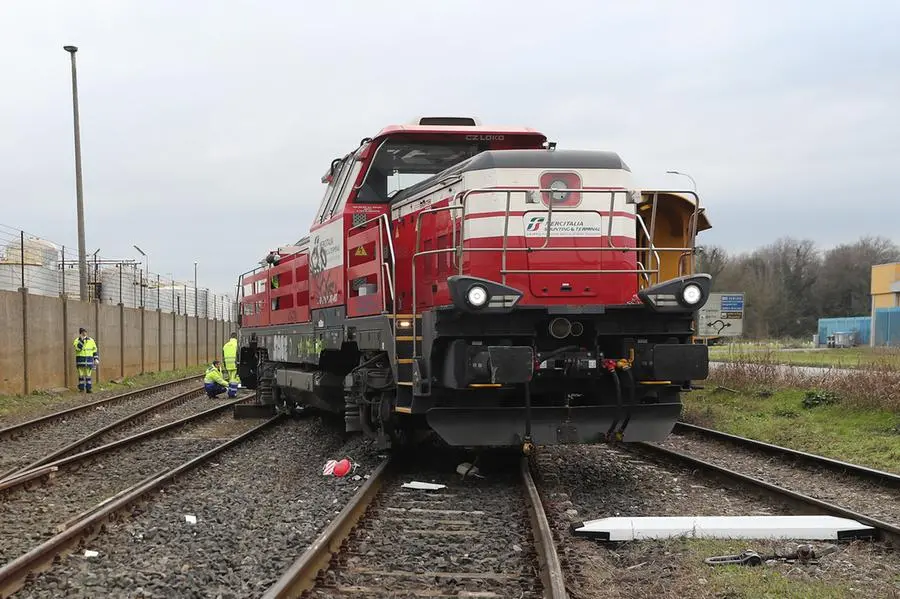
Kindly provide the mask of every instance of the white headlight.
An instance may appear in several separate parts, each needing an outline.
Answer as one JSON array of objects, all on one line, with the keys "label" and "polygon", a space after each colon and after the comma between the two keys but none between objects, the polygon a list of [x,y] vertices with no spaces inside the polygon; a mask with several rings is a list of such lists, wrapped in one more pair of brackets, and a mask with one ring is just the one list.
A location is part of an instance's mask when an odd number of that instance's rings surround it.
[{"label": "white headlight", "polygon": [[702,298],[702,290],[697,284],[688,284],[682,291],[682,297],[685,303],[689,305],[697,304]]},{"label": "white headlight", "polygon": [[475,285],[468,290],[467,296],[467,300],[473,307],[480,307],[486,303],[488,296],[486,289],[480,285]]}]

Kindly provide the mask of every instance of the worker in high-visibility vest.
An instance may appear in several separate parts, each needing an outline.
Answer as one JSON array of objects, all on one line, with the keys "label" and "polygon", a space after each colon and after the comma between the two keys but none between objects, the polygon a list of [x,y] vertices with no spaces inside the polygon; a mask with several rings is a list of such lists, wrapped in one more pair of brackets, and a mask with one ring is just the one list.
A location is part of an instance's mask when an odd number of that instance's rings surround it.
[{"label": "worker in high-visibility vest", "polygon": [[223,378],[219,369],[220,363],[218,360],[214,360],[210,366],[206,370],[204,380],[204,388],[209,398],[214,398],[226,391],[228,387],[228,382]]},{"label": "worker in high-visibility vest", "polygon": [[75,353],[76,368],[78,372],[79,381],[78,386],[79,392],[92,393],[92,373],[99,361],[97,342],[88,336],[85,328],[79,328],[79,334],[73,342]]},{"label": "worker in high-visibility vest", "polygon": [[237,334],[232,331],[229,341],[224,344],[223,349],[223,353],[224,369],[223,373],[224,377],[228,382],[228,397],[235,397],[240,381],[237,370],[236,362],[238,349]]}]

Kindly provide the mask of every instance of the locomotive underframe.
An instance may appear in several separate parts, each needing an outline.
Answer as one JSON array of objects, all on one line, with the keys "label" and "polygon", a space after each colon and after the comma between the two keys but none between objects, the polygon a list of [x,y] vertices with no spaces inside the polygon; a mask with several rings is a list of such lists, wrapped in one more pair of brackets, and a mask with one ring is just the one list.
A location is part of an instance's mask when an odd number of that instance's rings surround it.
[{"label": "locomotive underframe", "polygon": [[[430,429],[452,446],[511,446],[524,444],[593,443],[613,440],[635,441],[662,440],[669,434],[682,409],[680,392],[690,389],[691,381],[705,379],[708,373],[708,348],[691,343],[693,313],[659,313],[642,304],[619,306],[519,307],[502,314],[471,314],[449,307],[434,309],[415,316],[390,315],[345,319],[342,307],[312,312],[311,323],[241,331],[240,375],[247,386],[265,388],[261,401],[275,409],[289,410],[301,405],[344,414],[347,431],[364,431],[388,445],[417,429]],[[559,317],[578,324],[581,334],[557,339],[550,332],[550,323]]]}]

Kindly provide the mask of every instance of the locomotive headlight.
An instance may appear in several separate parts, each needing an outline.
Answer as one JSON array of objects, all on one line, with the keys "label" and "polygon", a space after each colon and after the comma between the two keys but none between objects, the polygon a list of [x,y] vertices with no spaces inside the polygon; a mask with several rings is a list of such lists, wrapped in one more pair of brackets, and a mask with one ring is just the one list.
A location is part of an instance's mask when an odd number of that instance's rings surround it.
[{"label": "locomotive headlight", "polygon": [[702,298],[702,290],[697,284],[687,284],[682,290],[682,298],[684,302],[689,305],[696,305]]},{"label": "locomotive headlight", "polygon": [[474,285],[467,291],[467,302],[474,307],[481,307],[488,301],[488,294],[485,288],[479,285]]},{"label": "locomotive headlight", "polygon": [[550,196],[553,201],[560,202],[566,200],[568,196],[568,187],[564,181],[557,179],[550,183],[549,188],[554,191],[550,192]]}]

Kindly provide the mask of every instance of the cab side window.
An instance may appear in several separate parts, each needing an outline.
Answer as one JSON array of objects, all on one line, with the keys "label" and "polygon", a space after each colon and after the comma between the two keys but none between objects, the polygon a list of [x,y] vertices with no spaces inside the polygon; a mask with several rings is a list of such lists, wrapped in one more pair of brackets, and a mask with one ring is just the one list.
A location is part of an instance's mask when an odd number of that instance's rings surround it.
[{"label": "cab side window", "polygon": [[323,203],[323,210],[318,222],[323,222],[327,220],[332,216],[336,204],[340,196],[341,189],[342,189],[351,169],[352,160],[345,159],[339,167],[338,172],[333,180],[333,185],[330,186],[330,194]]}]

